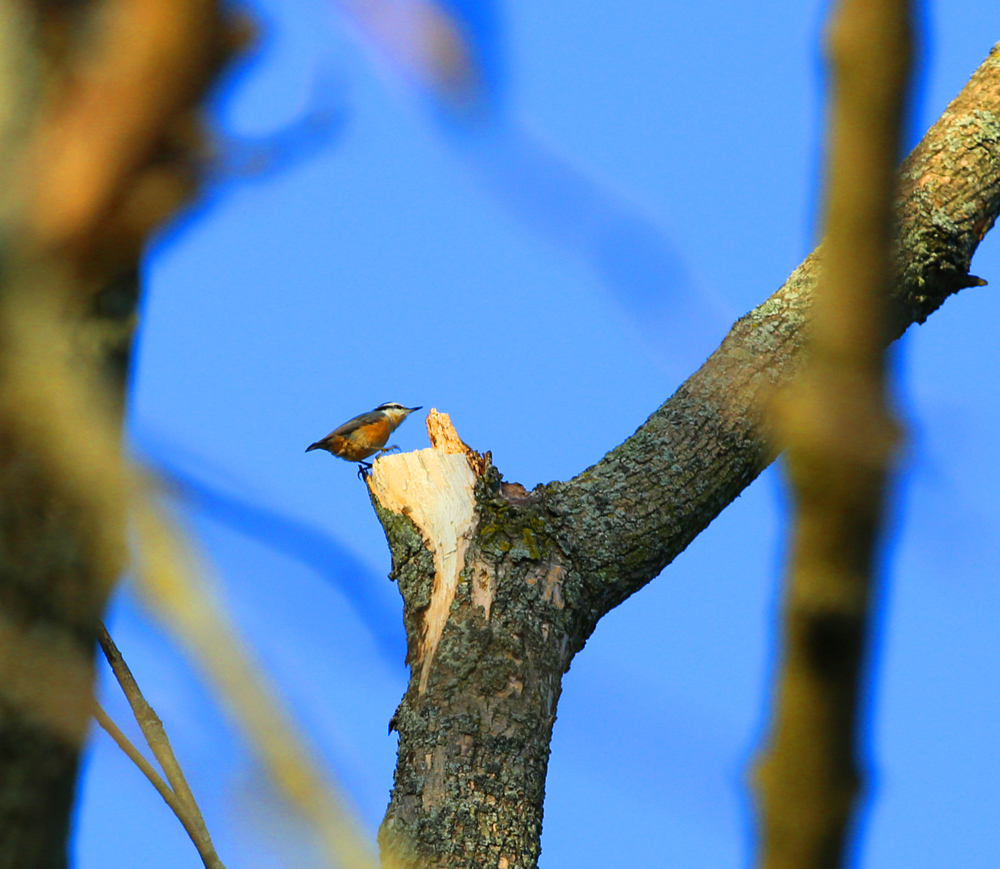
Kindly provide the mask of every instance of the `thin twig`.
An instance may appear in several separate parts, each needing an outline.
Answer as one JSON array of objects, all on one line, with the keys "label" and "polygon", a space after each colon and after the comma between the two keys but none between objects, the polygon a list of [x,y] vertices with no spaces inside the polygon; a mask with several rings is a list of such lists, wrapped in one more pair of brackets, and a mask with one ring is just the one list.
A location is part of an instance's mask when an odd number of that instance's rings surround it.
[{"label": "thin twig", "polygon": [[141,692],[131,672],[106,628],[102,622],[99,632],[100,645],[117,680],[130,705],[144,737],[170,783],[169,788],[146,760],[98,706],[95,715],[99,722],[146,775],[174,811],[191,838],[208,869],[225,869],[215,850],[203,817],[170,744],[161,721]]},{"label": "thin twig", "polygon": [[181,768],[173,752],[161,720],[146,700],[121,654],[106,628],[102,622],[99,632],[99,642],[107,660],[132,709],[134,715],[149,746],[164,772],[172,789],[185,806],[200,816],[195,800]]},{"label": "thin twig", "polygon": [[[126,756],[130,758],[151,783],[177,817],[198,849],[202,853],[196,831],[192,829],[189,815],[181,801],[150,763],[120,729],[102,707],[95,702],[93,711],[94,717],[102,728],[106,731]],[[221,865],[210,863],[202,854],[205,865]]]},{"label": "thin twig", "polygon": [[[179,633],[212,676],[268,768],[295,807],[316,826],[334,865],[372,869],[378,865],[357,821],[345,810],[344,801],[319,773],[319,763],[309,754],[291,723],[262,681],[221,611],[208,600],[192,573],[187,547],[160,516],[136,470],[123,460],[117,435],[99,401],[87,401],[94,391],[78,371],[69,367],[69,334],[53,303],[56,294],[31,294],[26,283],[0,300],[8,315],[0,320],[13,351],[7,361],[12,370],[6,384],[10,405],[17,407],[18,436],[32,444],[71,503],[81,504],[93,521],[94,534],[87,540],[107,591],[124,562],[126,550],[122,522],[131,505],[139,535],[140,586],[156,611]],[[140,708],[139,722],[156,722],[155,715]],[[168,759],[163,761],[168,781],[176,775]],[[159,752],[160,739],[153,735],[150,748]],[[83,707],[89,715],[91,708],[87,698]]]},{"label": "thin twig", "polygon": [[765,869],[834,869],[841,864],[861,779],[857,746],[859,697],[870,615],[874,567],[886,488],[900,432],[886,400],[884,347],[889,337],[889,303],[893,272],[893,205],[911,53],[909,0],[841,0],[828,34],[833,76],[824,260],[813,309],[808,359],[801,378],[782,408],[778,427],[785,440],[789,473],[796,503],[785,608],[784,645],[770,744],[757,770],[761,808],[760,862]]},{"label": "thin twig", "polygon": [[197,580],[191,553],[175,530],[146,493],[149,484],[140,484],[133,515],[139,540],[138,588],[157,614],[183,640],[214,683],[274,781],[297,811],[315,825],[333,863],[349,869],[377,869],[378,861],[364,837],[361,826],[334,785],[319,774],[319,766],[235,633],[235,629]]}]

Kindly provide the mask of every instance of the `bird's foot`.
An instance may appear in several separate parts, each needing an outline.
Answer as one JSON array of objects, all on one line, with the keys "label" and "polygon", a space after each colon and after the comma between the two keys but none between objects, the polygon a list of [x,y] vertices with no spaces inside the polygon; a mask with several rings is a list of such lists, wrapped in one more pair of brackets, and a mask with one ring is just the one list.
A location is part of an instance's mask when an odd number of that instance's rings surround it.
[{"label": "bird's foot", "polygon": [[388,447],[384,447],[377,452],[376,459],[387,453],[393,450],[400,450],[400,447],[397,445],[392,445]]},{"label": "bird's foot", "polygon": [[363,481],[364,481],[371,472],[372,464],[367,462],[361,461],[363,462],[359,462],[358,473],[358,478]]}]

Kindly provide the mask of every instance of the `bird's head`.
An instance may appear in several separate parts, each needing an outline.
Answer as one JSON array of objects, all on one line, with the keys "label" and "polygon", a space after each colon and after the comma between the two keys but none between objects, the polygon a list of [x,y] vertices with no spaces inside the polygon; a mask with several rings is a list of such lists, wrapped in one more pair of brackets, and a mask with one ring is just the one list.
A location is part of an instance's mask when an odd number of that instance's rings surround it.
[{"label": "bird's head", "polygon": [[389,402],[376,407],[374,412],[381,412],[387,415],[392,422],[394,426],[399,424],[410,414],[418,410],[422,409],[422,407],[407,408],[400,404],[395,402]]}]

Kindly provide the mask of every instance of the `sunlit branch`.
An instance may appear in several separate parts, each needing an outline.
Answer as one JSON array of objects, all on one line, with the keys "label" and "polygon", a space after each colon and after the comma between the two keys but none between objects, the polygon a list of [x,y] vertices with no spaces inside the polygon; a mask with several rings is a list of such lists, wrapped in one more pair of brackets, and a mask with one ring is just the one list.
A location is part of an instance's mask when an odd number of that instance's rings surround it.
[{"label": "sunlit branch", "polygon": [[218,857],[204,827],[203,820],[200,815],[194,816],[180,798],[161,777],[149,762],[124,734],[100,705],[95,703],[93,716],[119,747],[135,764],[150,782],[174,813],[188,834],[203,860],[206,869],[225,869],[224,865]]},{"label": "sunlit branch", "polygon": [[[208,868],[223,867],[214,849],[202,814],[173,751],[161,721],[142,693],[120,652],[103,623],[99,632],[99,642],[107,660],[131,708],[146,741],[167,777],[175,799],[183,809],[183,816],[178,815],[205,861]],[[159,792],[160,787],[151,779]],[[174,804],[167,800],[173,809]]]},{"label": "sunlit branch", "polygon": [[889,335],[889,303],[893,274],[893,210],[898,156],[911,53],[909,0],[841,0],[828,35],[833,79],[824,257],[814,301],[804,371],[780,406],[777,428],[785,448],[796,508],[791,538],[783,633],[783,653],[770,738],[756,773],[761,816],[760,865],[769,869],[833,869],[841,864],[860,783],[857,740],[860,690],[869,627],[874,568],[886,490],[899,430],[887,404],[884,354]]}]

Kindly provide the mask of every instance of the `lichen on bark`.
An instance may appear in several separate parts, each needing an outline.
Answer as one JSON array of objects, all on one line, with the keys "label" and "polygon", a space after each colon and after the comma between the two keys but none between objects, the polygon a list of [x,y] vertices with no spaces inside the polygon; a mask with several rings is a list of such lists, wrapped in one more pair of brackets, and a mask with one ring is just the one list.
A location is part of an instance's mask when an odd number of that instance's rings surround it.
[{"label": "lichen on bark", "polygon": [[[563,675],[578,643],[563,593],[565,573],[562,558],[543,511],[534,503],[513,504],[504,494],[500,475],[491,467],[477,479],[475,493],[478,524],[423,693],[417,667],[391,725],[400,734],[399,756],[390,808],[380,830],[379,841],[388,862],[403,866],[533,866],[537,861],[549,744]],[[403,515],[388,514],[373,496],[393,554],[393,574],[401,586],[409,647],[417,644],[433,578],[433,559],[416,551],[419,530]]]}]

